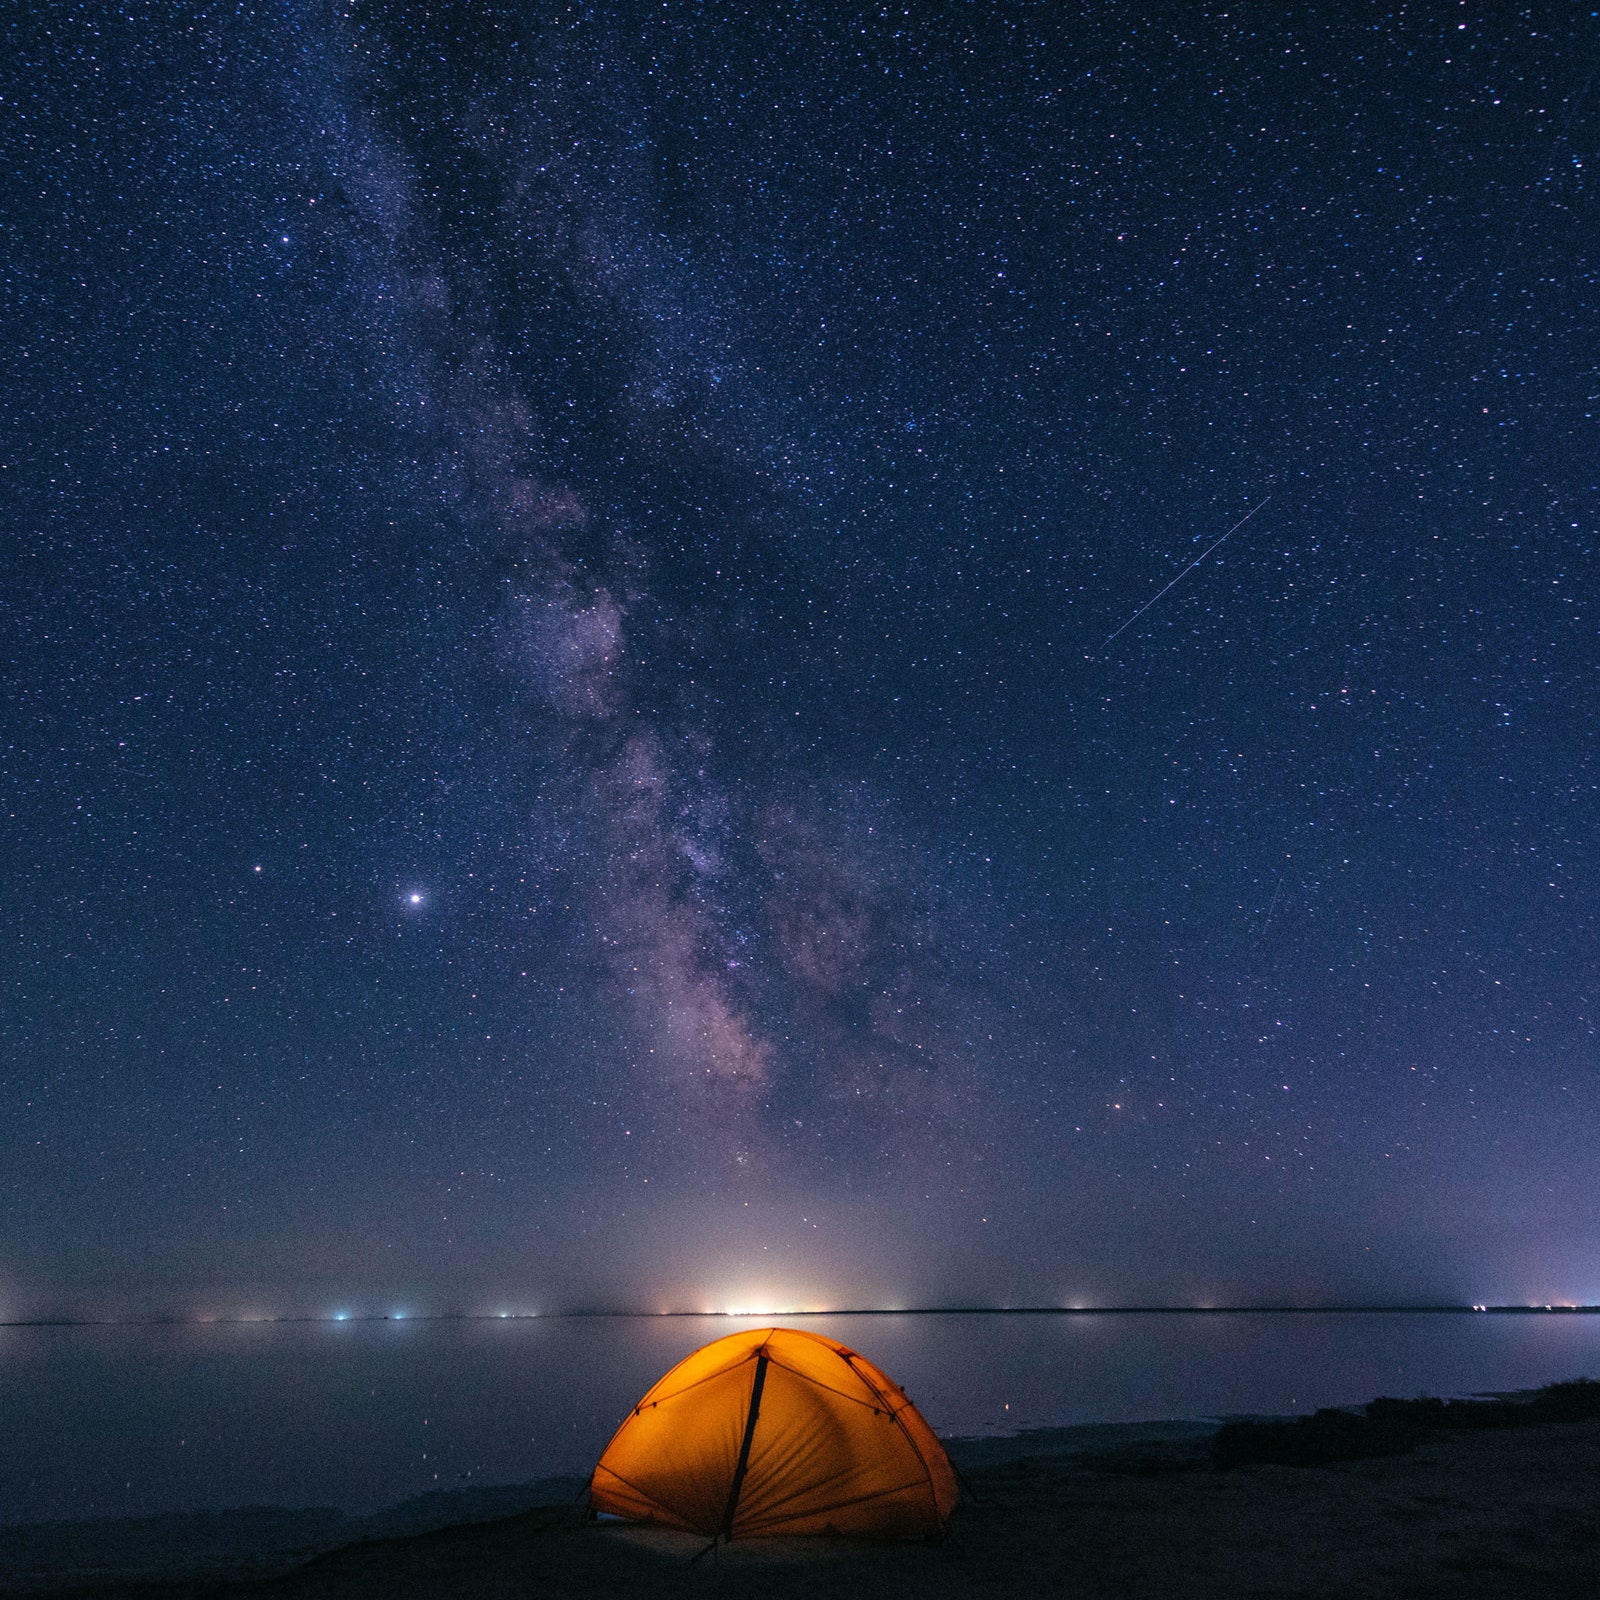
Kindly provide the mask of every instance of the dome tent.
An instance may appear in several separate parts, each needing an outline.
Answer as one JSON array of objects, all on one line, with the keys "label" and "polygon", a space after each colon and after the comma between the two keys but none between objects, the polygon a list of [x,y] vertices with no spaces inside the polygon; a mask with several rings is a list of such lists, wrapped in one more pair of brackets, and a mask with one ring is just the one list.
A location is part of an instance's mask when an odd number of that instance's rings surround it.
[{"label": "dome tent", "polygon": [[908,1539],[938,1534],[960,1498],[958,1483],[942,1445],[901,1389],[872,1363],[843,1345],[807,1331],[758,1327],[714,1341],[675,1366],[640,1400],[609,1443],[590,1479],[590,1506],[595,1510],[714,1538],[829,1533]]}]

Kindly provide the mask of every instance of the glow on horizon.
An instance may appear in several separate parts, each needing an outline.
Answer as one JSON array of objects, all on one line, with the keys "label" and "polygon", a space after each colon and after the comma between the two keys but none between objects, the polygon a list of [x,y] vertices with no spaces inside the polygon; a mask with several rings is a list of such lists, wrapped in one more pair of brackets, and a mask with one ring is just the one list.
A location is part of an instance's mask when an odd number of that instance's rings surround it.
[{"label": "glow on horizon", "polygon": [[761,1317],[803,1317],[835,1314],[832,1307],[821,1305],[802,1306],[791,1302],[787,1304],[733,1304],[720,1311],[709,1311],[703,1314],[740,1318]]}]

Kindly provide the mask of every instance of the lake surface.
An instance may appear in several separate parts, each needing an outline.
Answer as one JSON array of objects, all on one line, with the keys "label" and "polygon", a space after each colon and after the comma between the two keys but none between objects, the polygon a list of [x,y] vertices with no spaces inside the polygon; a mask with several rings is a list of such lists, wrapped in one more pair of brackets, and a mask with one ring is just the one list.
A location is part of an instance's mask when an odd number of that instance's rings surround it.
[{"label": "lake surface", "polygon": [[[272,1505],[370,1512],[419,1494],[586,1473],[629,1407],[663,1371],[696,1347],[761,1319],[642,1317],[0,1328],[0,1524]],[[1005,1433],[1031,1427],[1289,1412],[1389,1395],[1454,1394],[1526,1388],[1581,1375],[1600,1376],[1600,1316],[1347,1313],[932,1315],[782,1317],[858,1348],[903,1384],[937,1431],[946,1436]]]}]

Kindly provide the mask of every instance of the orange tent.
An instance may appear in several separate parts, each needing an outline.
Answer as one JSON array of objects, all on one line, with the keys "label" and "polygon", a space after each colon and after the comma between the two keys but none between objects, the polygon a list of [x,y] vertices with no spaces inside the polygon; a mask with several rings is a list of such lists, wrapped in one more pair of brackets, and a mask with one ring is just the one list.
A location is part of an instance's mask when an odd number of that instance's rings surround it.
[{"label": "orange tent", "polygon": [[674,1367],[639,1401],[606,1448],[590,1480],[590,1504],[595,1510],[722,1539],[755,1535],[835,1533],[896,1538],[937,1534],[956,1505],[960,1490],[945,1450],[903,1391],[872,1363],[840,1343],[794,1328],[758,1328],[736,1333],[705,1346]]}]

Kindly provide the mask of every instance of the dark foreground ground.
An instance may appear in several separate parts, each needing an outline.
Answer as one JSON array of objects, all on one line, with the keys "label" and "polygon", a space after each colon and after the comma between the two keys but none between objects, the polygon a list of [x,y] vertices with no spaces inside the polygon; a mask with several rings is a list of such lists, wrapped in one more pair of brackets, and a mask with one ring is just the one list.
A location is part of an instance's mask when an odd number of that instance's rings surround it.
[{"label": "dark foreground ground", "polygon": [[854,1545],[838,1541],[750,1541],[688,1565],[703,1541],[612,1525],[592,1526],[568,1508],[536,1509],[495,1522],[355,1545],[266,1580],[49,1587],[54,1600],[69,1594],[163,1600],[597,1600],[601,1597],[758,1596],[763,1600],[868,1596],[872,1600],[925,1600],[970,1595],[1202,1600],[1379,1596],[1597,1600],[1600,1595],[1600,1420],[1487,1433],[1439,1434],[1408,1455],[1314,1467],[1251,1466],[1227,1472],[1211,1471],[1205,1440],[1166,1439],[1108,1452],[1051,1453],[1047,1438],[1009,1459],[968,1459],[975,1500],[954,1521],[959,1548]]}]

